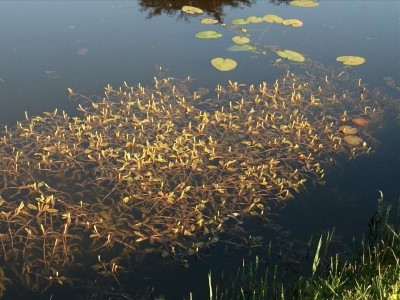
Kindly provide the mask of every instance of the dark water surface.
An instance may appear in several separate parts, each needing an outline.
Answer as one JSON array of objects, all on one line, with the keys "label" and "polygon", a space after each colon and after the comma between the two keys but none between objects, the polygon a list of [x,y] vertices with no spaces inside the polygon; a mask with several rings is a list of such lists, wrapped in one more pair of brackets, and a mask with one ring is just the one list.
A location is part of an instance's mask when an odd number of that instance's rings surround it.
[{"label": "dark water surface", "polygon": [[[321,1],[317,8],[299,8],[282,3],[278,5],[265,1],[256,1],[237,7],[224,6],[217,14],[223,23],[229,24],[232,19],[255,15],[276,14],[285,19],[294,18],[302,20],[305,26],[299,28],[267,23],[243,25],[257,48],[258,52],[229,52],[225,49],[232,45],[230,38],[238,33],[229,26],[225,27],[200,24],[200,17],[187,15],[168,7],[160,14],[151,17],[152,9],[143,5],[153,1],[0,1],[0,124],[11,125],[23,118],[25,110],[31,115],[60,108],[73,113],[76,103],[68,99],[66,92],[67,86],[88,95],[101,96],[106,85],[120,86],[125,80],[129,84],[150,84],[159,66],[167,70],[167,75],[178,78],[193,77],[192,87],[212,89],[218,84],[226,84],[228,80],[257,84],[264,81],[271,83],[285,72],[284,68],[274,65],[278,57],[271,49],[277,48],[290,49],[303,53],[309,60],[337,70],[346,69],[334,59],[342,55],[358,55],[366,58],[366,63],[350,69],[351,76],[360,77],[370,90],[378,89],[398,105],[400,84],[399,1]],[[286,239],[305,243],[309,236],[333,229],[343,243],[351,245],[353,235],[359,237],[366,232],[368,222],[376,209],[378,190],[382,190],[388,202],[395,203],[399,197],[400,151],[400,137],[397,112],[388,112],[377,133],[380,144],[372,155],[345,162],[327,171],[327,182],[325,186],[310,186],[283,207],[273,209],[272,221],[283,227],[277,232],[268,228],[256,234],[265,234],[264,240],[274,239],[284,233]],[[131,292],[153,286],[168,299],[188,298],[191,290],[195,299],[206,299],[208,291],[207,273],[211,268],[217,279],[222,269],[235,272],[242,261],[244,251],[224,253],[221,246],[188,268],[166,266],[149,258],[134,268],[134,276],[122,284]],[[211,66],[210,60],[218,56],[235,58],[239,66],[231,72],[219,72]],[[223,38],[216,40],[202,40],[194,38],[196,32],[209,29],[223,32]],[[289,63],[290,70],[297,70],[297,63]],[[387,85],[389,76],[394,84]]]}]

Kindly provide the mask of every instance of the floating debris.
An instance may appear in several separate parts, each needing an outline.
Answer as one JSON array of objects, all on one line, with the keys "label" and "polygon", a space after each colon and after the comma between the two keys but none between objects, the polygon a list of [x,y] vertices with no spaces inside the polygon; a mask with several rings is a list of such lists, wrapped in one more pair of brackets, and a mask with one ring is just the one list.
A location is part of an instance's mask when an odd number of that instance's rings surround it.
[{"label": "floating debris", "polygon": [[80,48],[82,49],[78,49],[76,53],[78,54],[76,55],[83,56],[87,55],[87,54],[89,51],[89,49],[85,48]]}]

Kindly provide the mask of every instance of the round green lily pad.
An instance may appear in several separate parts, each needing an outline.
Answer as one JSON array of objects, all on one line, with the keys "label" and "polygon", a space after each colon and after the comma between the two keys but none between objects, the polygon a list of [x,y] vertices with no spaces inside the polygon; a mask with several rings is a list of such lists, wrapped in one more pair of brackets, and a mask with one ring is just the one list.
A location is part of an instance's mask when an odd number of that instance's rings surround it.
[{"label": "round green lily pad", "polygon": [[232,52],[249,51],[253,51],[257,49],[253,46],[246,44],[242,44],[244,45],[233,45],[227,48],[227,50]]},{"label": "round green lily pad", "polygon": [[263,18],[261,17],[253,16],[249,16],[246,20],[250,22],[251,23],[259,23],[263,22]]},{"label": "round green lily pad", "polygon": [[217,57],[217,58],[212,59],[211,62],[212,66],[221,71],[227,71],[235,69],[237,66],[237,62],[234,60],[233,59]]},{"label": "round green lily pad", "polygon": [[284,19],[276,15],[272,14],[266,14],[263,18],[264,21],[271,23],[282,23]]},{"label": "round green lily pad", "polygon": [[197,38],[204,39],[213,39],[222,37],[222,34],[216,31],[211,30],[207,30],[205,31],[201,31],[195,34],[196,39]]},{"label": "round green lily pad", "polygon": [[235,19],[230,22],[234,25],[245,25],[250,23],[247,19],[239,18],[237,19]]},{"label": "round green lily pad", "polygon": [[363,64],[365,62],[365,58],[358,56],[339,56],[341,57],[337,57],[336,60],[337,61],[341,62],[346,65],[353,65],[351,66],[359,65]]},{"label": "round green lily pad", "polygon": [[283,21],[282,24],[288,26],[299,27],[303,26],[303,22],[297,19],[287,19]]},{"label": "round green lily pad", "polygon": [[248,37],[244,36],[234,36],[232,39],[232,41],[236,44],[241,45],[246,44],[250,42],[250,39]]},{"label": "round green lily pad", "polygon": [[216,24],[220,21],[213,19],[209,18],[205,18],[200,21],[202,24],[208,24],[213,25],[211,24]]},{"label": "round green lily pad", "polygon": [[203,10],[199,8],[191,6],[183,6],[182,9],[183,12],[190,14],[199,14],[203,13]]},{"label": "round green lily pad", "polygon": [[291,5],[301,7],[314,7],[319,6],[319,3],[311,0],[295,0],[290,2]]},{"label": "round green lily pad", "polygon": [[297,52],[290,50],[281,50],[276,52],[277,54],[278,55],[283,58],[297,62],[303,62],[305,61],[305,57],[301,54]]}]

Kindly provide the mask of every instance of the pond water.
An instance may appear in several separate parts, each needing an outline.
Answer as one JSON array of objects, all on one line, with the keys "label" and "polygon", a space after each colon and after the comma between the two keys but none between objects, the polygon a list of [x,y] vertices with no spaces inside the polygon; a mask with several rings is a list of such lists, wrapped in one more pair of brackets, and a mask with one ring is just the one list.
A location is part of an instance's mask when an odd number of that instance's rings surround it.
[{"label": "pond water", "polygon": [[[187,15],[180,10],[186,1],[131,1],[0,1],[0,35],[2,39],[0,46],[0,124],[12,126],[24,117],[25,110],[32,116],[57,108],[74,115],[77,103],[66,94],[67,87],[93,98],[101,97],[108,83],[117,88],[125,81],[130,85],[151,85],[161,66],[167,76],[179,79],[191,78],[190,90],[202,89],[214,90],[217,84],[227,85],[228,81],[257,85],[265,81],[272,84],[287,72],[311,73],[318,68],[318,77],[326,70],[327,76],[342,72],[354,80],[360,78],[367,89],[384,98],[389,107],[399,107],[400,86],[399,3],[395,1],[319,1],[319,6],[312,8],[301,8],[277,1],[212,1],[209,7],[201,7],[206,11],[201,15]],[[383,191],[386,201],[396,203],[399,197],[400,148],[399,113],[395,109],[385,111],[384,118],[375,126],[374,137],[379,141],[372,154],[345,161],[326,170],[326,185],[310,185],[286,203],[273,207],[269,219],[276,226],[268,226],[253,220],[248,221],[250,233],[264,236],[264,241],[282,239],[304,245],[311,235],[318,235],[334,228],[341,249],[351,248],[353,236],[359,237],[366,233],[369,221],[376,209],[379,190]],[[187,269],[175,263],[164,264],[158,257],[141,258],[121,283],[127,294],[145,291],[147,287],[155,286],[155,294],[163,294],[166,299],[189,299],[189,292],[193,292],[193,299],[206,299],[208,294],[207,272],[211,269],[217,279],[222,271],[235,273],[247,252],[242,249],[226,253],[223,245],[217,245]],[[235,26],[230,25],[233,19],[276,14],[285,19],[295,18],[303,21],[303,26],[298,28],[265,22]],[[226,49],[232,45],[231,37],[246,34],[257,49],[253,52],[230,52]],[[218,71],[209,63],[213,57],[228,57],[237,61],[237,68],[227,72]],[[289,49],[302,53],[306,58],[306,64],[284,61],[275,53],[275,49]],[[335,59],[343,55],[354,55],[366,58],[366,63],[353,67],[345,67]],[[224,34],[222,38],[209,40],[198,39],[193,36],[201,30],[216,30]],[[203,17],[217,18],[221,24],[213,25],[200,24]]]}]

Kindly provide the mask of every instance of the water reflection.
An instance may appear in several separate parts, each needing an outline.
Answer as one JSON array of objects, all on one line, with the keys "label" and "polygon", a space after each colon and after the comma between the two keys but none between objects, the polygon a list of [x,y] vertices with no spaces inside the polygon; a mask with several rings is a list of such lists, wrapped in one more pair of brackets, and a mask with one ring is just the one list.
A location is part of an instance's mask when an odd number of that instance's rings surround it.
[{"label": "water reflection", "polygon": [[148,18],[163,14],[171,15],[177,12],[179,13],[179,19],[186,19],[190,17],[181,11],[181,8],[185,5],[189,5],[197,7],[202,9],[207,15],[212,16],[219,21],[222,22],[223,11],[225,6],[235,7],[244,6],[250,6],[255,3],[255,0],[231,0],[209,1],[196,0],[190,2],[183,0],[168,1],[164,0],[139,0],[138,3],[141,7],[141,12],[148,12]]}]

